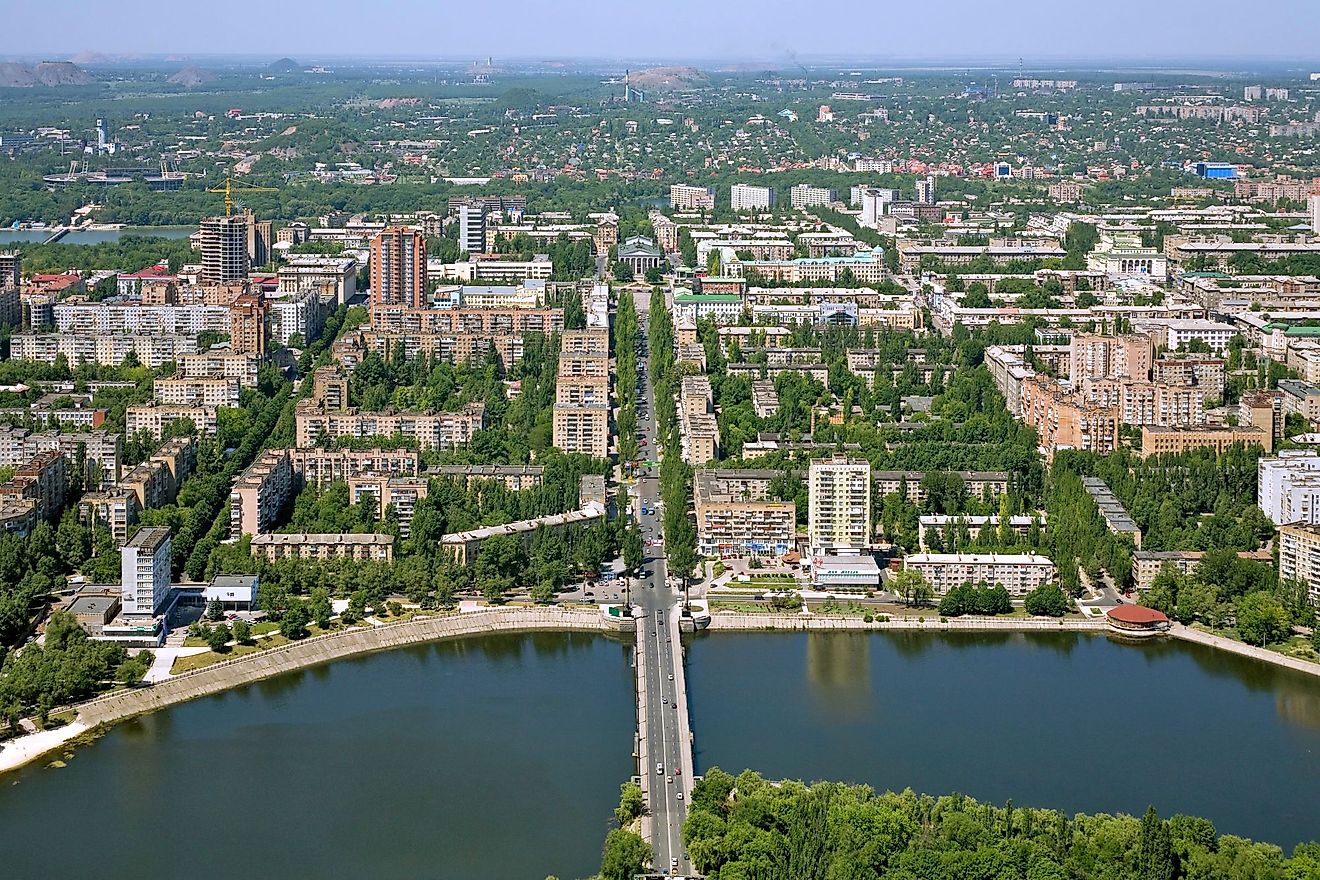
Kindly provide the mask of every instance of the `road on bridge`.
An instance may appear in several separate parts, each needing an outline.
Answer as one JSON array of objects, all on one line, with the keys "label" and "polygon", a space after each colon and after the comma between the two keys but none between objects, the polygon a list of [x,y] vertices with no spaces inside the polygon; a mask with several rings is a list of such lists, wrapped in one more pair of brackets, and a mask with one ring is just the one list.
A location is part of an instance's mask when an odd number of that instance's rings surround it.
[{"label": "road on bridge", "polygon": [[[647,722],[647,764],[639,769],[646,775],[655,871],[691,873],[681,834],[691,783],[691,755],[686,707],[679,704],[685,697],[680,636],[680,596],[668,583],[664,554],[662,518],[655,510],[660,499],[658,474],[654,470],[638,479],[631,500],[634,517],[644,508],[652,512],[639,518],[648,539],[645,564],[632,598],[644,614],[637,622],[637,641],[647,679],[644,690],[646,703],[642,708]],[[639,429],[648,443],[643,448],[643,458],[658,454],[653,382],[645,354],[639,360],[640,402]],[[649,292],[635,292],[645,347]]]}]

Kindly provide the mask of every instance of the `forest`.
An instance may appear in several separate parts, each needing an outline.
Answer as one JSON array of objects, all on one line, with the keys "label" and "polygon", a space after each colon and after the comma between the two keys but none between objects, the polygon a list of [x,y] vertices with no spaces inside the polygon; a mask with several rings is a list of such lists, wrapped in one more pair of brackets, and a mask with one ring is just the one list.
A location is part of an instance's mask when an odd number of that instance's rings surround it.
[{"label": "forest", "polygon": [[695,868],[710,880],[962,880],[969,878],[1044,880],[1293,880],[1320,877],[1320,843],[1300,844],[1287,857],[1279,847],[1219,833],[1206,819],[1180,815],[1162,819],[1151,807],[1142,817],[1102,814],[1069,816],[1053,810],[981,803],[959,794],[935,797],[907,791],[879,793],[867,786],[832,783],[770,782],[751,770],[735,776],[713,767],[695,784],[682,836]]}]

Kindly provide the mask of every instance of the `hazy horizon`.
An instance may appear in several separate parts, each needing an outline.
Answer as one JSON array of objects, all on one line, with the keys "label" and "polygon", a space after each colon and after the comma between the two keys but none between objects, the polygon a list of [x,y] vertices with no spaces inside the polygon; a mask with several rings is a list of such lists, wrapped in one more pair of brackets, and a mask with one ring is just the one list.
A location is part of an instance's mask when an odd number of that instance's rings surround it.
[{"label": "hazy horizon", "polygon": [[1241,4],[1218,0],[1151,2],[1113,0],[1083,20],[1048,0],[1020,0],[994,5],[958,0],[878,11],[875,4],[848,0],[831,4],[829,18],[811,14],[811,7],[783,1],[727,0],[716,11],[694,0],[674,0],[661,11],[590,0],[553,3],[517,0],[451,8],[402,0],[381,0],[369,5],[333,0],[271,4],[231,0],[225,26],[217,26],[213,7],[162,6],[151,0],[121,0],[115,3],[70,0],[59,7],[57,28],[44,8],[24,4],[7,11],[7,26],[0,34],[0,56],[60,61],[85,52],[124,57],[248,59],[275,58],[455,62],[491,57],[512,61],[558,60],[597,61],[644,59],[732,64],[755,63],[791,68],[802,60],[879,65],[962,61],[1033,66],[1044,64],[1248,61],[1312,63],[1320,68],[1314,0],[1266,0],[1243,17]]}]

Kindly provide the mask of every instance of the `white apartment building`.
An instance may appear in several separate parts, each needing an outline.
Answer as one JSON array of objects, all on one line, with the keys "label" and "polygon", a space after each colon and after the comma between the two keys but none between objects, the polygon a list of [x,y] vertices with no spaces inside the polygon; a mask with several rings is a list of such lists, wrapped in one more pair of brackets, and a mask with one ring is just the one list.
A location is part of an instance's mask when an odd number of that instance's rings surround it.
[{"label": "white apartment building", "polygon": [[197,342],[194,336],[172,335],[150,335],[102,334],[96,331],[79,331],[43,334],[16,334],[11,339],[11,357],[54,364],[61,355],[71,364],[96,363],[108,366],[119,366],[131,353],[142,365],[155,369],[168,362],[176,362],[180,356],[197,352]]},{"label": "white apartment building", "polygon": [[178,378],[202,379],[213,379],[220,378],[237,380],[241,387],[257,387],[259,360],[255,355],[230,351],[223,349],[214,349],[206,352],[181,355],[176,362]]},{"label": "white apartment building", "polygon": [[803,183],[791,187],[789,191],[791,206],[796,209],[800,209],[812,207],[828,207],[834,202],[834,195],[831,190]]},{"label": "white apartment building", "polygon": [[141,528],[123,547],[121,553],[121,593],[122,613],[126,615],[154,615],[162,606],[168,596],[171,580],[170,560],[171,548],[170,529],[161,527]]},{"label": "white apartment building", "polygon": [[1320,523],[1320,454],[1309,450],[1283,450],[1277,457],[1258,459],[1258,506],[1276,526],[1296,523],[1315,524]]},{"label": "white apartment building", "polygon": [[982,582],[1002,586],[1013,596],[1022,596],[1054,580],[1055,567],[1049,558],[1033,554],[946,554],[920,553],[907,556],[904,561],[905,568],[920,572],[939,596],[965,583],[977,584]]},{"label": "white apartment building", "polygon": [[771,209],[775,203],[775,191],[769,187],[740,184],[731,185],[730,190],[731,207],[733,211],[763,211]]},{"label": "white apartment building", "polygon": [[226,306],[197,303],[181,305],[152,305],[99,302],[64,302],[53,305],[53,317],[56,328],[63,333],[170,335],[194,336],[205,330],[229,333],[230,325],[230,312]]},{"label": "white apartment building", "polygon": [[161,403],[176,405],[199,405],[209,407],[232,407],[237,408],[240,404],[240,388],[238,380],[225,378],[203,379],[168,377],[155,379],[153,383],[153,393],[156,400]]},{"label": "white apartment building", "polygon": [[810,547],[813,554],[859,552],[871,542],[871,468],[869,462],[837,455],[829,459],[812,460],[809,471],[809,496],[808,529]]},{"label": "white apartment building", "polygon": [[311,290],[306,290],[299,293],[292,293],[275,300],[271,304],[269,315],[270,320],[269,331],[271,340],[287,346],[294,334],[301,336],[304,344],[319,334],[323,321],[323,313],[318,292]]},{"label": "white apartment building", "polygon": [[126,413],[126,434],[131,436],[141,431],[146,431],[157,439],[161,438],[166,427],[173,422],[183,419],[190,419],[200,434],[213,435],[217,432],[217,420],[216,409],[212,407],[172,404],[136,404],[128,407]]},{"label": "white apartment building", "polygon": [[709,188],[684,184],[672,184],[670,188],[670,197],[671,209],[689,211],[713,210],[715,206],[715,191]]},{"label": "white apartment building", "polygon": [[1238,334],[1234,326],[1211,321],[1197,320],[1175,320],[1167,323],[1167,344],[1169,349],[1176,349],[1195,339],[1204,341],[1210,349],[1218,353],[1223,353],[1227,348],[1231,339]]}]

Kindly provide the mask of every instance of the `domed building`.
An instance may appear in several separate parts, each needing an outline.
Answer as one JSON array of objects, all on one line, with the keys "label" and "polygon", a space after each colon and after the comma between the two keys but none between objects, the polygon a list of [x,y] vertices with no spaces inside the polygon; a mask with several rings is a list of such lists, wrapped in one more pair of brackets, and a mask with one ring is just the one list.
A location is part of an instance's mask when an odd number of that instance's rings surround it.
[{"label": "domed building", "polygon": [[1122,604],[1107,611],[1108,626],[1111,632],[1129,638],[1143,638],[1166,633],[1171,625],[1167,616],[1158,610],[1138,605]]}]

